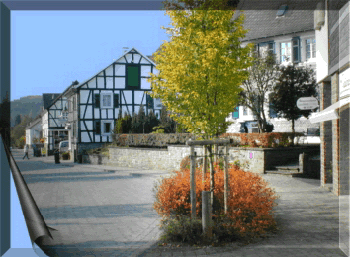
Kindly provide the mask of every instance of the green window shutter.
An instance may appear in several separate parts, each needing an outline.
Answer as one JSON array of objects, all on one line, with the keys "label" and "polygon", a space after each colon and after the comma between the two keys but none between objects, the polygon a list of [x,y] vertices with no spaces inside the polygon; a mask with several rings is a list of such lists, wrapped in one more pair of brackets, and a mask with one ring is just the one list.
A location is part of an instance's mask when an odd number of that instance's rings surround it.
[{"label": "green window shutter", "polygon": [[129,65],[127,67],[127,86],[130,87],[139,88],[140,86],[139,66]]},{"label": "green window shutter", "polygon": [[234,112],[232,112],[232,118],[237,119],[239,118],[239,107],[236,107],[234,110]]},{"label": "green window shutter", "polygon": [[117,108],[119,107],[119,94],[114,94],[114,107]]},{"label": "green window shutter", "polygon": [[95,94],[94,97],[94,107],[96,108],[100,108],[100,94]]},{"label": "green window shutter", "polygon": [[95,121],[95,134],[100,135],[101,133],[101,122],[99,121]]},{"label": "green window shutter", "polygon": [[293,62],[296,63],[301,62],[300,44],[300,39],[299,37],[295,37],[292,39],[293,55]]}]

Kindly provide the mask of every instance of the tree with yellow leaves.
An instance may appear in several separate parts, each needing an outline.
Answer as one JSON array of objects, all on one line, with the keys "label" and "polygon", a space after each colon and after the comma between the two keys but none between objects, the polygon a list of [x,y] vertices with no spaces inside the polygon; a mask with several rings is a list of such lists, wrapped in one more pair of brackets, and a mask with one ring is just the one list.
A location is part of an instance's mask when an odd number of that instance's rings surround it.
[{"label": "tree with yellow leaves", "polygon": [[244,80],[248,78],[247,68],[251,65],[252,60],[250,56],[251,46],[241,47],[240,40],[246,33],[242,25],[244,19],[243,15],[232,22],[233,10],[211,10],[198,8],[191,10],[178,10],[166,11],[171,18],[172,32],[171,40],[164,43],[154,55],[157,66],[158,74],[151,74],[150,82],[152,83],[152,97],[161,99],[175,121],[183,125],[188,131],[198,135],[200,134],[206,138],[211,138],[219,133],[226,124],[225,119],[233,109],[237,106],[239,99],[240,86]]}]

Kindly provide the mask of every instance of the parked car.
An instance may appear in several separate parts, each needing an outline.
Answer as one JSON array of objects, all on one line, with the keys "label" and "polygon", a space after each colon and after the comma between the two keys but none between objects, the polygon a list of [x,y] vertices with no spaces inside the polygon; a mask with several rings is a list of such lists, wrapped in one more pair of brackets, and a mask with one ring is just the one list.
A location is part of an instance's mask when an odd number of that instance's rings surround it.
[{"label": "parked car", "polygon": [[59,153],[67,152],[69,148],[69,141],[61,141],[59,144]]},{"label": "parked car", "polygon": [[[257,121],[248,121],[241,123],[241,124],[239,132],[242,133],[257,133],[259,132],[258,123]],[[267,122],[266,132],[272,132],[274,127],[272,123]]]}]

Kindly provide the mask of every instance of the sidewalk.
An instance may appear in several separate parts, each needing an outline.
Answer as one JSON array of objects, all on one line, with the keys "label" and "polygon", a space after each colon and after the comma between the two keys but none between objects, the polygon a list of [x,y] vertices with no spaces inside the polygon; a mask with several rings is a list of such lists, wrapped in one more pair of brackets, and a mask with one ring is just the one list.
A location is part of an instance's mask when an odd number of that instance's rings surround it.
[{"label": "sidewalk", "polygon": [[230,244],[223,247],[204,247],[200,248],[181,246],[161,246],[155,245],[141,256],[143,257],[164,256],[217,256],[228,257],[232,256],[239,257],[308,257],[312,256],[323,257],[329,257],[348,256],[339,249],[339,201],[338,197],[327,191],[319,187],[319,180],[299,178],[292,178],[279,175],[263,175],[280,197],[276,211],[276,218],[280,230],[277,234],[264,239],[258,239],[253,243],[246,245],[241,245],[237,243]]},{"label": "sidewalk", "polygon": [[[169,173],[165,171],[143,170],[121,167],[83,164],[79,164],[68,161],[63,161],[59,164],[54,164],[54,156],[47,157],[35,157],[29,161],[19,162],[22,173],[29,182],[29,186],[48,225],[60,230],[66,237],[59,236],[53,232],[60,242],[61,247],[56,246],[57,252],[79,256],[140,256],[144,257],[163,256],[176,256],[271,257],[298,257],[308,256],[333,257],[348,256],[339,249],[339,204],[339,198],[328,191],[319,187],[320,181],[315,179],[293,178],[277,175],[262,175],[276,191],[280,197],[277,201],[278,205],[275,209],[279,232],[274,235],[264,239],[259,239],[247,245],[234,243],[221,247],[214,247],[158,246],[157,238],[161,235],[158,226],[159,218],[152,208],[153,199],[151,191],[155,178]],[[82,249],[86,255],[79,255],[74,248]],[[349,227],[349,224],[342,224],[342,227]],[[86,249],[90,249],[90,254],[86,254]],[[40,168],[33,171],[33,167]]]}]

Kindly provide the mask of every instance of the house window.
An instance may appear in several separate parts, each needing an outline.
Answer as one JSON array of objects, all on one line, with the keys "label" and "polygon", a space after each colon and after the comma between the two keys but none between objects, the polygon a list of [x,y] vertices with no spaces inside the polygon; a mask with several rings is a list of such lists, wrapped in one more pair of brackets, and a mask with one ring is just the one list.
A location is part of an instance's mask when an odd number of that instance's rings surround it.
[{"label": "house window", "polygon": [[313,39],[306,39],[306,59],[308,60],[312,58],[315,58],[316,56],[316,41],[313,37]]},{"label": "house window", "polygon": [[259,43],[257,46],[257,50],[259,54],[259,56],[265,56],[267,54],[274,54],[275,52],[275,44],[272,40],[271,42],[267,42]]},{"label": "house window", "polygon": [[139,89],[140,87],[140,67],[136,65],[127,65],[126,68],[126,82],[127,88],[132,88]]},{"label": "house window", "polygon": [[288,9],[288,6],[287,5],[284,5],[280,6],[280,7],[276,14],[277,17],[283,17],[286,13]]},{"label": "house window", "polygon": [[293,49],[293,62],[296,63],[300,62],[301,61],[300,46],[300,38],[298,37],[296,37],[292,39]]},{"label": "house window", "polygon": [[248,115],[248,108],[245,106],[243,106],[243,114],[244,116]]},{"label": "house window", "polygon": [[110,92],[108,93],[101,93],[101,108],[111,108],[113,107],[112,102],[112,93]]},{"label": "house window", "polygon": [[148,109],[152,109],[153,107],[153,99],[150,95],[146,95],[146,105]]},{"label": "house window", "polygon": [[102,134],[105,135],[109,135],[112,131],[112,122],[110,121],[103,121],[102,124]]},{"label": "house window", "polygon": [[280,43],[280,59],[281,63],[286,62],[292,61],[291,60],[291,43],[289,42],[282,42],[284,43]]},{"label": "house window", "polygon": [[274,106],[272,102],[272,94],[270,94],[269,97],[269,114],[270,118],[276,118],[277,116],[277,112],[275,111]]},{"label": "house window", "polygon": [[234,110],[234,112],[232,112],[232,118],[234,119],[238,119],[239,117],[239,107],[236,107]]}]

